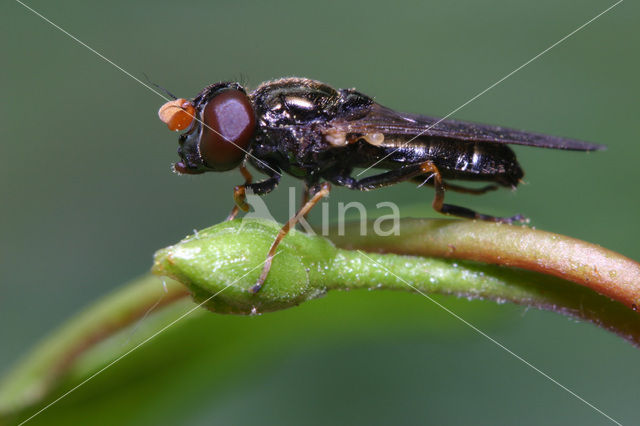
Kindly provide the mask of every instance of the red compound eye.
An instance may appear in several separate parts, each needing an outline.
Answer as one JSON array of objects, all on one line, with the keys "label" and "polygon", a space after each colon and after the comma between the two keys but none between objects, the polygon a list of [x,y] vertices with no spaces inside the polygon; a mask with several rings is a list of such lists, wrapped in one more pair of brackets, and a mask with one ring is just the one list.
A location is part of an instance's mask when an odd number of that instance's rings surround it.
[{"label": "red compound eye", "polygon": [[167,124],[168,128],[173,131],[179,131],[188,128],[194,120],[195,112],[194,106],[187,100],[180,98],[166,103],[159,109],[158,114],[160,119]]},{"label": "red compound eye", "polygon": [[243,159],[251,141],[255,128],[255,115],[250,101],[246,94],[238,90],[231,89],[223,92],[208,101],[202,112],[202,119],[205,124],[202,130],[199,146],[200,153],[206,165],[215,170],[229,170],[237,166]]}]

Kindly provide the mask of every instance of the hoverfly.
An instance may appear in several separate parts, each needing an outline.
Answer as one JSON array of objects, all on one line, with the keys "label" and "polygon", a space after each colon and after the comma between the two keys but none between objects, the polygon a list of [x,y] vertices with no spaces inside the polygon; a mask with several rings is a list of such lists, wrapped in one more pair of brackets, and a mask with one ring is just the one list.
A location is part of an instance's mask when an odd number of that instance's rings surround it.
[{"label": "hoverfly", "polygon": [[[298,213],[285,224],[271,246],[259,280],[249,291],[256,293],[265,281],[278,245],[291,228],[317,204],[331,190],[331,184],[361,191],[367,191],[405,181],[430,185],[436,189],[432,208],[441,213],[466,218],[508,223],[525,220],[521,215],[504,218],[481,214],[467,208],[443,203],[446,190],[479,194],[502,187],[516,188],[524,174],[508,144],[526,145],[547,148],[582,151],[603,150],[604,146],[568,139],[492,126],[397,112],[375,102],[372,98],[353,89],[335,89],[324,83],[304,78],[285,78],[263,83],[249,94],[239,83],[223,82],[207,86],[193,100],[175,99],[160,107],[159,116],[171,130],[184,131],[179,138],[178,154],[181,160],[173,165],[175,172],[182,174],[198,174],[210,171],[224,171],[239,168],[246,182],[234,188],[235,205],[228,219],[233,219],[240,210],[247,211],[246,190],[262,196],[276,188],[283,172],[303,180],[305,185],[304,202]],[[449,183],[450,180],[484,181],[494,183],[482,188],[470,188]],[[385,171],[359,180],[353,176],[354,169],[372,167]],[[266,175],[266,179],[254,183],[246,166],[247,162]]]}]

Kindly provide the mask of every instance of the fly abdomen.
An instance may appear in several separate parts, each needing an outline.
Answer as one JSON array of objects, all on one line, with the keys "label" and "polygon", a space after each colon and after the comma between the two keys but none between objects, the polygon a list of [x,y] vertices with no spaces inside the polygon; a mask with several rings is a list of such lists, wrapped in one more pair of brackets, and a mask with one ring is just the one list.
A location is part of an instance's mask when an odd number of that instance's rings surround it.
[{"label": "fly abdomen", "polygon": [[[518,163],[515,154],[507,145],[482,142],[472,142],[430,137],[422,137],[411,140],[405,135],[392,136],[385,136],[384,142],[377,146],[379,159],[385,158],[384,162],[385,168],[393,168],[393,165],[415,163],[431,161],[438,167],[444,178],[449,179],[477,180],[495,182],[504,186],[515,187],[523,176],[523,172]],[[367,150],[374,147],[368,144]]]},{"label": "fly abdomen", "polygon": [[[456,148],[451,147],[451,155],[441,156],[437,159],[432,160],[441,170],[443,177],[457,179],[494,181],[504,186],[513,187],[517,186],[524,174],[518,163],[514,152],[506,145],[500,144],[455,141]],[[451,143],[446,140],[439,143]]]}]

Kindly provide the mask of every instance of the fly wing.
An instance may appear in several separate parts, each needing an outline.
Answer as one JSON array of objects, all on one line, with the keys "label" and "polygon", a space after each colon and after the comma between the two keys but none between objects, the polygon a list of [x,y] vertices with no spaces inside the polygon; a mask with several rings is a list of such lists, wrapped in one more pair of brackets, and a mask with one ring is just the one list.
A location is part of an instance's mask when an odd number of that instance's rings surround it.
[{"label": "fly wing", "polygon": [[536,133],[521,131],[503,127],[453,120],[445,120],[421,115],[397,112],[373,102],[368,113],[360,118],[349,120],[337,118],[328,123],[335,130],[348,133],[370,134],[374,133],[411,135],[415,137],[424,136],[430,136],[448,139],[475,142],[483,142],[525,145],[539,147],[568,150],[585,151],[604,150],[607,146],[594,144],[578,140],[557,137]]}]

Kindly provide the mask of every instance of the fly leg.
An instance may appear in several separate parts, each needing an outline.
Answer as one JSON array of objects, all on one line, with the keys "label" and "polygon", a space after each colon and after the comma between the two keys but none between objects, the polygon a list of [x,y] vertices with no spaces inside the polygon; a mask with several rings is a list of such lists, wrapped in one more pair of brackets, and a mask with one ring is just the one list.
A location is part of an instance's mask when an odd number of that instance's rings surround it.
[{"label": "fly leg", "polygon": [[[443,180],[438,168],[430,160],[423,163],[409,165],[383,173],[358,180],[351,177],[338,174],[326,178],[335,184],[362,191],[366,191],[390,185],[404,181],[411,180],[415,181],[418,176],[429,175],[429,179],[433,180],[432,184],[435,189],[435,197],[432,204],[434,209],[441,213],[471,219],[508,223],[525,220],[522,215],[518,215],[508,218],[503,218],[484,215],[463,207],[448,204],[444,204],[444,195],[447,188],[447,184]],[[469,191],[487,192],[489,187]],[[462,187],[454,186],[450,187],[452,190],[463,189]],[[470,190],[464,187],[464,190]]]},{"label": "fly leg", "polygon": [[[487,185],[483,187],[479,188],[470,188],[466,187],[445,182],[443,182],[445,191],[449,190],[461,193],[473,194],[474,195],[480,195],[492,191],[499,189],[499,185]],[[429,181],[432,179],[432,175],[430,175],[426,178],[430,180],[426,183],[424,178],[419,177],[411,179],[412,182],[420,183],[418,184],[422,185],[427,185],[434,186],[433,182]]]},{"label": "fly leg", "polygon": [[294,228],[297,222],[309,212],[321,199],[329,194],[331,186],[327,181],[311,188],[310,193],[311,197],[299,210],[280,230],[269,250],[262,271],[258,280],[254,286],[250,288],[250,292],[255,294],[261,289],[267,277],[272,264],[272,260],[276,253],[279,244],[292,228]]},{"label": "fly leg", "polygon": [[240,209],[238,201],[239,200],[241,201],[240,205],[245,205],[247,208],[242,210],[244,211],[248,210],[248,206],[246,202],[245,190],[245,186],[252,183],[252,176],[249,171],[244,164],[240,166],[240,171],[245,179],[244,185],[234,187],[234,196],[235,204],[232,210],[228,216],[226,220],[227,221],[233,220],[238,214]]},{"label": "fly leg", "polygon": [[444,181],[445,190],[449,190],[457,192],[478,195],[484,194],[488,192],[498,190],[500,186],[496,185],[487,185],[483,187],[479,188],[469,188],[462,186],[448,183]]},{"label": "fly leg", "polygon": [[244,185],[239,185],[234,188],[234,200],[236,204],[226,220],[233,220],[240,210],[247,212],[250,206],[246,201],[246,194],[247,188],[257,195],[263,195],[268,193],[275,189],[280,180],[280,175],[274,175],[263,181],[255,183],[251,183],[251,176],[247,169],[241,166],[241,171],[244,176],[246,181]]},{"label": "fly leg", "polygon": [[337,185],[346,187],[354,190],[367,191],[391,185],[412,179],[424,173],[420,164],[411,164],[400,168],[376,175],[371,176],[358,180],[349,175],[350,171],[346,171],[325,175],[326,179]]},{"label": "fly leg", "polygon": [[444,204],[444,198],[446,186],[438,169],[431,161],[420,164],[425,174],[433,175],[433,185],[435,189],[435,196],[432,205],[435,210],[441,213],[470,219],[474,219],[504,223],[511,223],[515,221],[521,221],[525,220],[524,216],[518,215],[512,217],[504,218],[481,214],[467,208],[448,204]]}]

